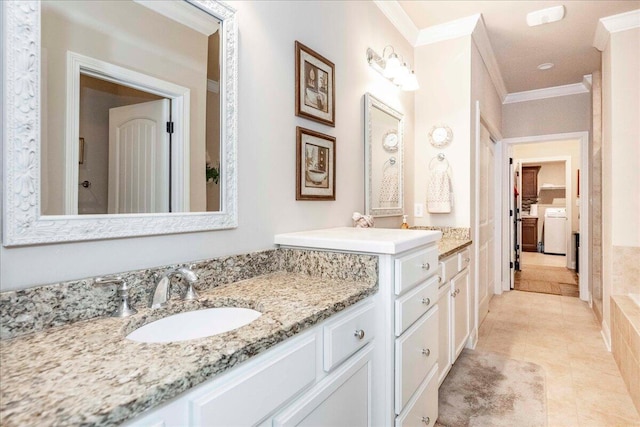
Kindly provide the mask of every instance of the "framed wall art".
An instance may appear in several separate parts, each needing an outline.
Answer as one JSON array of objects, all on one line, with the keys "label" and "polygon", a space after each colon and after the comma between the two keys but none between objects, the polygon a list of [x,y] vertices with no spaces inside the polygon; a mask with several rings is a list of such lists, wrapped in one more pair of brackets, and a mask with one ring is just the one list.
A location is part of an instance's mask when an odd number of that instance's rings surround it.
[{"label": "framed wall art", "polygon": [[336,140],[334,137],[303,128],[297,126],[296,151],[296,200],[335,200],[335,167],[336,159],[335,144]]},{"label": "framed wall art", "polygon": [[295,74],[296,116],[303,117],[335,127],[335,95],[334,72],[334,64],[330,61],[296,40],[295,45],[296,70]]}]

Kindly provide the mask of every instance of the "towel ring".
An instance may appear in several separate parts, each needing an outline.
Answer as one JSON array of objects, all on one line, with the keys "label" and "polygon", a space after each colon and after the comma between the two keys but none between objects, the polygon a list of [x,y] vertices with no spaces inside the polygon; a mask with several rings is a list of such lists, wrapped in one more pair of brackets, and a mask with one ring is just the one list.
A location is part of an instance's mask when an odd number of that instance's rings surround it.
[{"label": "towel ring", "polygon": [[438,162],[444,162],[446,163],[446,167],[448,170],[450,166],[448,161],[443,153],[439,153],[437,156],[433,157],[429,163],[429,168],[430,170],[433,169],[433,165],[434,161],[438,160]]}]

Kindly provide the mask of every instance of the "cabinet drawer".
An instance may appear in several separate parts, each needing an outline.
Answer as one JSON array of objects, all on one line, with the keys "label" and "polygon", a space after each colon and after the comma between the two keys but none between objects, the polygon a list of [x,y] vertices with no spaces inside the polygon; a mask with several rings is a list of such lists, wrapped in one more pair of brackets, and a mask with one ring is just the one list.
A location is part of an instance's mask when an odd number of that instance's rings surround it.
[{"label": "cabinet drawer", "polygon": [[336,319],[329,322],[323,329],[324,349],[323,366],[325,371],[329,371],[353,354],[359,349],[363,347],[374,338],[374,324],[375,320],[374,313],[374,304],[370,302],[358,308],[353,309]]},{"label": "cabinet drawer", "polygon": [[430,310],[403,334],[395,343],[395,410],[398,415],[437,361],[439,356],[438,345],[438,321],[439,313],[437,306]]},{"label": "cabinet drawer", "polygon": [[409,289],[433,275],[437,273],[438,265],[438,248],[434,244],[432,247],[424,249],[402,257],[395,260],[395,294],[399,295]]},{"label": "cabinet drawer", "polygon": [[420,285],[395,301],[395,332],[396,336],[400,336],[404,331],[430,309],[437,304],[438,292],[438,277],[433,277],[426,282]]},{"label": "cabinet drawer", "polygon": [[459,263],[457,255],[452,255],[443,260],[439,262],[440,268],[440,276],[442,280],[439,285],[441,286],[445,284],[458,273],[458,265]]},{"label": "cabinet drawer", "polygon": [[191,425],[222,426],[245,426],[257,424],[274,409],[295,395],[315,381],[316,362],[316,336],[312,335],[285,349],[279,355],[274,357],[245,375],[238,376],[227,382],[222,383],[211,392],[190,400],[192,419]]},{"label": "cabinet drawer", "polygon": [[396,419],[395,426],[398,427],[420,426],[427,427],[433,427],[438,417],[438,391],[437,370],[435,367],[429,375],[420,386],[417,393],[408,404],[404,412],[399,415]]},{"label": "cabinet drawer", "polygon": [[458,271],[462,271],[465,268],[469,266],[470,262],[470,251],[468,248],[458,253]]}]

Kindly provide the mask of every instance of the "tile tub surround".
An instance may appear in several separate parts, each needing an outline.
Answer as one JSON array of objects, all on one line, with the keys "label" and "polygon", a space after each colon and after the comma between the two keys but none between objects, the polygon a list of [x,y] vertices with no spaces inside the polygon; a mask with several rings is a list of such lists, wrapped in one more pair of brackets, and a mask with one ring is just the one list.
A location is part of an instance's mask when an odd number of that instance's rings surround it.
[{"label": "tile tub surround", "polygon": [[612,353],[618,367],[636,408],[640,414],[640,307],[629,296],[621,295],[616,295],[611,298],[611,310],[612,324],[611,328],[612,342]]},{"label": "tile tub surround", "polygon": [[[102,318],[70,324],[3,341],[0,347],[0,417],[3,426],[46,425],[86,425],[107,426],[116,425],[141,413],[216,375],[321,321],[376,292],[378,282],[327,279],[295,273],[277,272],[230,284],[214,287],[203,291],[199,300],[194,302],[172,300],[166,309],[154,310],[140,307],[138,314],[129,318]],[[257,320],[236,330],[208,338],[168,344],[145,344],[126,340],[125,335],[139,325],[176,312],[223,305],[232,305],[254,308],[264,313]]]},{"label": "tile tub surround", "polygon": [[[155,283],[154,274],[161,274],[172,268],[189,264],[199,277],[196,287],[199,291],[206,291],[222,285],[279,271],[298,272],[318,277],[334,279],[375,281],[377,274],[377,259],[371,256],[331,253],[307,250],[275,249],[258,252],[164,266],[128,272],[108,274],[104,277],[121,276],[129,283],[132,305],[137,309],[146,306]],[[0,293],[0,339],[5,339],[75,322],[109,315],[117,308],[116,285],[95,286],[93,277],[79,280],[40,286],[28,289]],[[183,287],[173,285],[171,298],[176,298],[175,293],[183,292]],[[178,283],[181,279],[175,278],[173,283]]]}]

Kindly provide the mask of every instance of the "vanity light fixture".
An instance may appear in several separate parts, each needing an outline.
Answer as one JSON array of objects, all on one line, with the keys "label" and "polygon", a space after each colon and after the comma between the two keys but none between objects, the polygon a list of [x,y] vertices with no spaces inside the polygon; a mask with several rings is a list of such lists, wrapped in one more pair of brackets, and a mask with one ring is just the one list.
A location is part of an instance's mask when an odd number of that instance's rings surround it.
[{"label": "vanity light fixture", "polygon": [[[378,54],[370,48],[367,49],[367,60],[370,66],[403,90],[406,91],[416,91],[419,87],[418,82],[414,72],[410,69],[406,63],[401,63],[400,59],[390,44],[383,49],[382,56]],[[391,51],[386,57],[385,53],[389,47]]]},{"label": "vanity light fixture", "polygon": [[562,20],[565,14],[565,9],[563,5],[562,5],[552,7],[528,13],[526,19],[527,24],[531,27],[539,25],[546,24]]}]

